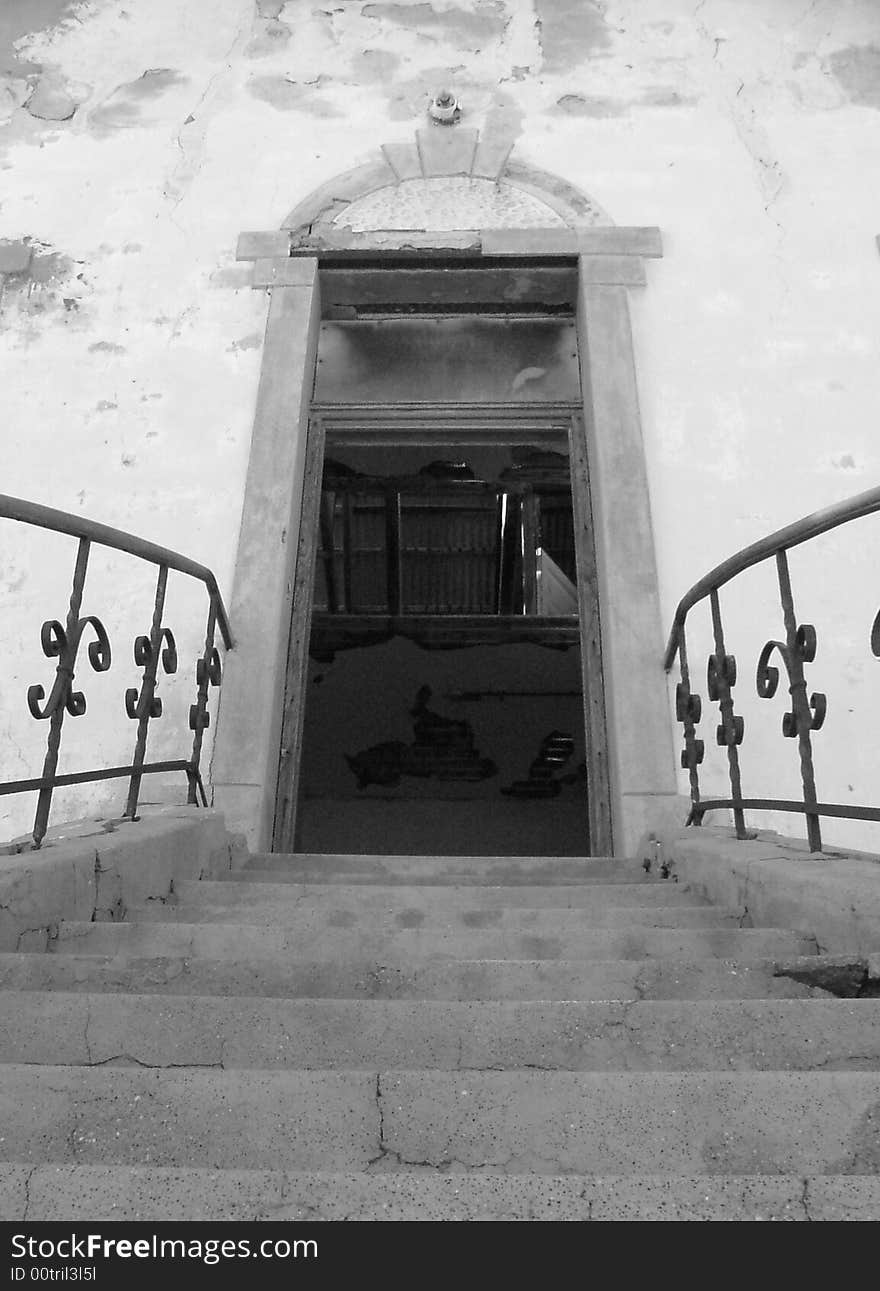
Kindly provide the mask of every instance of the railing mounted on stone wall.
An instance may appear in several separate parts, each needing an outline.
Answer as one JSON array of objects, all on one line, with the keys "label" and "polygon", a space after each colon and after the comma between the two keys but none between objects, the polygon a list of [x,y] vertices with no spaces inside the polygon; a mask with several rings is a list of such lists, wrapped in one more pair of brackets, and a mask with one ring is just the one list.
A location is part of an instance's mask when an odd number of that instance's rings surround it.
[{"label": "railing mounted on stone wall", "polygon": [[[811,738],[824,724],[827,706],[826,694],[808,691],[804,667],[816,658],[817,634],[813,624],[798,624],[786,552],[840,526],[880,510],[880,488],[875,488],[801,519],[773,533],[728,558],[697,582],[678,604],[664,658],[665,671],[670,672],[678,658],[680,679],[676,689],[676,716],[685,731],[681,764],[689,773],[692,806],[688,822],[699,826],[708,810],[732,809],[738,839],[750,837],[743,814],[749,809],[801,813],[806,817],[807,837],[811,852],[822,851],[820,816],[880,821],[880,808],[818,801]],[[780,669],[770,662],[777,651],[789,680],[790,708],[782,719],[782,735],[798,742],[803,801],[742,797],[739,749],[744,739],[744,718],[735,712],[733,690],[737,680],[736,658],[728,652],[718,590],[749,568],[774,559],[786,640],[767,640],[757,662],[756,687],[759,698],[772,700],[780,681]],[[714,649],[707,662],[707,697],[719,705],[720,721],[716,729],[717,745],[726,747],[731,797],[701,799],[699,769],[705,754],[704,741],[695,733],[702,714],[702,697],[692,690],[685,627],[689,610],[708,597],[710,603]],[[880,659],[880,610],[866,633],[872,654]]]},{"label": "railing mounted on stone wall", "polygon": [[[214,642],[217,629],[227,650],[232,648],[233,640],[225,608],[213,571],[177,553],[124,532],[78,516],[10,496],[0,494],[0,517],[64,534],[78,542],[66,623],[50,618],[41,625],[42,654],[58,660],[54,682],[47,700],[42,684],[29,686],[25,702],[34,720],[49,722],[43,771],[38,778],[0,782],[0,796],[37,791],[38,797],[33,830],[33,847],[39,848],[47,830],[54,789],[59,787],[124,777],[130,778],[123,817],[135,819],[143,775],[182,771],[188,779],[187,802],[208,805],[199,767],[204,733],[210,722],[208,706],[209,688],[220,686],[222,667],[220,654]],[[101,620],[93,615],[80,616],[90,552],[93,544],[128,554],[157,566],[157,580],[150,630],[134,640],[134,663],[144,670],[139,687],[128,687],[120,698],[120,710],[137,723],[132,763],[59,775],[57,771],[65,716],[80,717],[87,711],[85,694],[73,686],[81,642],[88,633],[93,636],[86,654],[94,672],[105,672],[111,667],[111,644]],[[168,574],[171,569],[203,583],[209,599],[203,650],[195,665],[196,696],[189,710],[189,728],[193,733],[191,750],[187,758],[146,762],[149,723],[162,715],[162,701],[156,694],[159,669],[170,675],[178,670],[178,653],[174,635],[163,622]]]}]

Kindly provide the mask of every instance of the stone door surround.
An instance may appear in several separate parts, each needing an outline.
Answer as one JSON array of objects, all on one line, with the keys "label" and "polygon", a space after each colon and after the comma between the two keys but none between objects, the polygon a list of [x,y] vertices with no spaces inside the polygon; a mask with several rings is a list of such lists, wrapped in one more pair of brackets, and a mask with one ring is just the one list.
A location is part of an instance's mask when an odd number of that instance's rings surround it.
[{"label": "stone door surround", "polygon": [[[268,316],[230,610],[238,643],[227,659],[211,772],[215,806],[225,813],[230,829],[244,832],[253,851],[269,849],[275,808],[284,688],[303,491],[304,459],[321,313],[320,267],[354,258],[381,265],[509,260],[511,265],[556,257],[578,264],[577,322],[599,587],[614,855],[631,854],[644,830],[668,824],[678,811],[672,720],[662,662],[663,634],[628,302],[628,290],[645,284],[644,258],[662,255],[659,229],[614,226],[596,203],[564,180],[510,158],[511,150],[473,130],[435,126],[417,131],[415,140],[384,145],[377,157],[322,186],[293,209],[279,230],[241,234],[238,259],[253,261],[253,287],[269,291]],[[355,231],[345,219],[360,198],[409,184],[454,176],[520,188],[546,205],[550,227]]]}]

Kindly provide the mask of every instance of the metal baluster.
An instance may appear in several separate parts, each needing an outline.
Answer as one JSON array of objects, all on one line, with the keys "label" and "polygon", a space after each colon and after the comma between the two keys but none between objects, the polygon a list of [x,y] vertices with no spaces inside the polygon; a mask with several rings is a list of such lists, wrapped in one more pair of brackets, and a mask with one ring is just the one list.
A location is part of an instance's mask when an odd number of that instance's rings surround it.
[{"label": "metal baluster", "polygon": [[[197,787],[201,788],[201,783],[199,767],[204,730],[210,725],[210,715],[207,710],[209,685],[220,686],[222,669],[218,650],[214,646],[214,638],[217,616],[217,604],[212,595],[208,615],[203,656],[198,661],[196,675],[198,689],[196,703],[190,706],[189,724],[194,736],[188,778],[189,782],[188,803],[193,804],[197,803]],[[202,787],[203,806],[208,804]]]},{"label": "metal baluster", "polygon": [[808,810],[818,803],[815,782],[810,731],[821,726],[825,713],[825,696],[814,695],[808,700],[803,664],[814,660],[816,651],[816,634],[812,625],[798,626],[795,612],[786,552],[782,550],[776,554],[777,573],[786,634],[786,659],[790,682],[789,691],[792,702],[791,720],[783,725],[784,734],[798,737],[804,803],[807,810],[807,834],[811,852],[820,852],[822,847],[819,815]]},{"label": "metal baluster", "polygon": [[124,816],[135,820],[142,777],[139,770],[144,764],[149,721],[162,715],[162,700],[154,696],[160,659],[167,674],[175,673],[177,666],[177,655],[173,634],[162,626],[168,571],[168,567],[162,564],[159,568],[150,636],[137,636],[134,647],[135,664],[144,668],[140,692],[135,688],[128,688],[125,697],[126,712],[131,719],[139,721],[133,760],[133,768]]},{"label": "metal baluster", "polygon": [[702,813],[700,809],[700,791],[698,767],[703,762],[705,750],[704,741],[696,737],[696,726],[702,718],[701,695],[691,692],[685,628],[683,624],[679,631],[677,647],[681,680],[676,690],[676,718],[683,724],[685,747],[681,754],[681,767],[688,770],[692,805],[691,816],[693,824],[698,826],[702,824]]},{"label": "metal baluster", "polygon": [[[742,800],[741,779],[737,747],[742,741],[744,733],[743,717],[735,715],[731,692],[736,682],[736,664],[735,657],[726,653],[720,606],[717,589],[712,589],[710,596],[715,652],[709,659],[707,685],[709,698],[719,703],[721,722],[716,731],[718,745],[727,747],[730,785],[734,803]],[[737,839],[743,839],[747,837],[744,813],[742,807],[733,807]]]},{"label": "metal baluster", "polygon": [[[71,693],[75,659],[79,642],[79,620],[91,542],[82,537],[79,542],[63,644],[61,646],[56,673],[56,684],[50,697],[50,724],[47,740],[47,748],[42,775],[44,779],[54,777],[57,767],[66,702]],[[47,830],[53,792],[52,784],[43,787],[39,792],[33,830],[34,847],[38,849]],[[42,687],[30,687],[28,697],[32,713],[36,715],[33,701],[43,699]],[[46,627],[44,623],[44,653]]]}]

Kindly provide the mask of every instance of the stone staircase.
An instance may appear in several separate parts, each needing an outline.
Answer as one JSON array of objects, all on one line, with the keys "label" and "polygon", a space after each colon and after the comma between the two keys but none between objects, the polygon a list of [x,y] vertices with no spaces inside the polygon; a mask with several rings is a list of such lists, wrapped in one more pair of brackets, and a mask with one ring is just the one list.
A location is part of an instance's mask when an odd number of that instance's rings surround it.
[{"label": "stone staircase", "polygon": [[221,880],[179,882],[170,897],[126,911],[126,922],[62,923],[47,953],[0,954],[0,1217],[6,1219],[807,1219],[880,1217],[880,998],[838,998],[807,983],[820,961],[813,938],[782,929],[745,927],[743,910],[713,907],[691,890],[625,862],[561,859],[262,856]]}]

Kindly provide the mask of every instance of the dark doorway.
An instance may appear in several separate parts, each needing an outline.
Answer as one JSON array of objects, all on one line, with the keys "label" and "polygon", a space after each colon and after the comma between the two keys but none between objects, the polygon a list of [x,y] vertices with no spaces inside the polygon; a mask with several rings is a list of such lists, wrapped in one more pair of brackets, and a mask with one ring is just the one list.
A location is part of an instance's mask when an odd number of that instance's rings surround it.
[{"label": "dark doorway", "polygon": [[437,854],[587,854],[589,837],[574,528],[568,455],[562,444],[530,443],[385,444],[364,446],[329,436],[325,447],[302,745],[296,851]]},{"label": "dark doorway", "polygon": [[384,315],[322,322],[306,459],[285,697],[273,847],[280,851],[492,854],[611,854],[611,842],[598,598],[576,333],[570,316],[463,313]]}]

